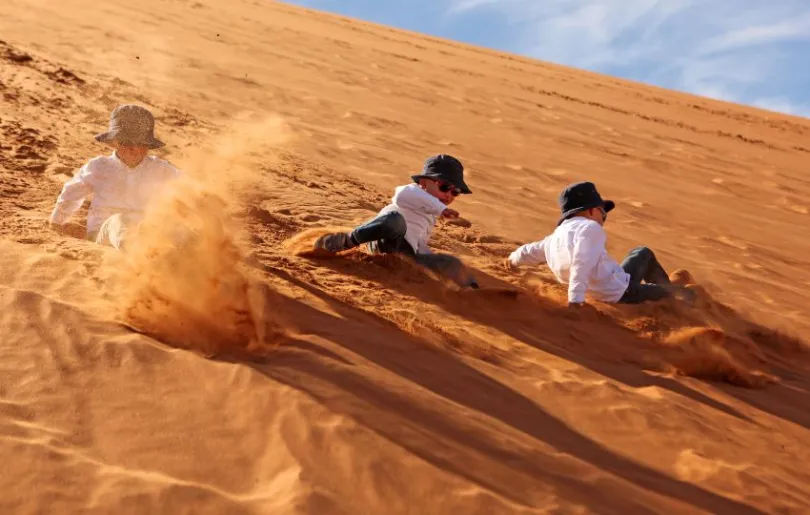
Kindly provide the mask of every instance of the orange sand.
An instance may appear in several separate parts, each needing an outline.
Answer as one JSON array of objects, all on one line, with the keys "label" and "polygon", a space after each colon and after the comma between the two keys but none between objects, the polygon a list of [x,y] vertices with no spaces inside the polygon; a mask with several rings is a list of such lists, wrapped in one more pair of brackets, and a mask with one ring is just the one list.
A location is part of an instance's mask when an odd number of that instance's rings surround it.
[{"label": "orange sand", "polygon": [[[0,13],[0,288],[0,513],[728,513],[806,513],[810,502],[810,365],[806,345],[810,278],[808,120],[722,103],[265,1],[119,0],[4,0]],[[557,192],[567,183],[590,178],[619,205],[606,226],[615,258],[641,243],[653,247],[667,269],[685,268],[694,275],[699,299],[694,305],[607,306],[576,314],[564,309],[565,291],[544,268],[508,273],[501,263],[511,250],[554,229]],[[165,156],[193,177],[156,205],[144,237],[129,256],[47,231],[43,225],[63,182],[86,160],[107,150],[93,141],[115,104],[137,101],[155,112]],[[305,256],[301,251],[325,228],[349,226],[372,216],[429,154],[448,152],[464,160],[473,194],[454,203],[464,220],[438,226],[433,247],[460,255],[481,277],[482,291],[464,292],[397,257],[372,257],[359,250],[337,258]],[[193,230],[196,242],[180,254],[170,248],[174,230]]]}]

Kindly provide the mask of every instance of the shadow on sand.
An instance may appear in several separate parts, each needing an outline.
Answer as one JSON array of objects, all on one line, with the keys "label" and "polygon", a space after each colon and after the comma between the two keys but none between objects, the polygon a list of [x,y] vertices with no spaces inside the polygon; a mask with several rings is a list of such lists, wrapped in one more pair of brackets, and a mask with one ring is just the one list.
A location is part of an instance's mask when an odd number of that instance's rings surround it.
[{"label": "shadow on sand", "polygon": [[[552,488],[562,496],[595,512],[658,513],[662,502],[677,503],[713,513],[762,513],[757,509],[671,477],[618,454],[580,434],[523,395],[464,363],[458,356],[436,348],[397,327],[393,322],[352,306],[283,271],[261,266],[263,270],[325,301],[338,316],[326,313],[299,301],[282,296],[271,304],[279,308],[277,314],[300,338],[282,346],[266,363],[250,365],[269,377],[307,393],[333,411],[350,416],[378,434],[436,466],[464,478],[524,506],[536,506],[543,501],[540,492]],[[530,334],[542,321],[529,326],[514,325],[514,316],[510,316],[507,324],[514,336],[547,352],[572,360],[607,376],[633,386],[663,386],[736,417],[745,418],[741,413],[670,380],[649,376],[630,367],[579,356]],[[395,378],[380,381],[359,373],[345,362],[361,359]],[[588,482],[587,468],[576,460],[592,465],[609,474],[609,478]],[[532,446],[514,444],[514,438],[535,440]],[[555,449],[551,453],[542,450],[540,443]],[[418,388],[395,384],[402,380]],[[468,314],[469,305],[457,309]],[[495,319],[480,319],[494,325]],[[332,351],[318,347],[333,346]]]}]

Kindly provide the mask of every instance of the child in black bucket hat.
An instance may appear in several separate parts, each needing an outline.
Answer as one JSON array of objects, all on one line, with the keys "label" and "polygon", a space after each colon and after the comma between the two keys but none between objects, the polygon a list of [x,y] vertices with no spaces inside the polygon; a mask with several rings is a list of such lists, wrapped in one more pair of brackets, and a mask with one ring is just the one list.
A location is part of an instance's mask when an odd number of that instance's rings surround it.
[{"label": "child in black bucket hat", "polygon": [[461,287],[478,288],[478,284],[458,258],[450,255],[433,253],[427,245],[438,217],[451,219],[459,216],[458,212],[448,207],[459,195],[472,193],[463,178],[464,167],[456,157],[440,153],[425,160],[421,173],[411,176],[413,183],[396,187],[391,203],[382,209],[375,218],[358,226],[348,233],[335,233],[324,235],[314,243],[315,251],[334,254],[365,244],[372,254],[391,253],[401,254],[413,258],[420,264],[452,280]]},{"label": "child in black bucket hat", "polygon": [[[693,298],[692,291],[672,282],[652,251],[646,247],[639,247],[632,250],[620,265],[609,256],[606,249],[606,234],[603,228],[609,212],[615,208],[615,202],[603,199],[592,182],[580,182],[567,186],[559,196],[561,215],[554,232],[543,240],[523,245],[510,254],[506,263],[508,268],[513,269],[523,265],[547,264],[559,282],[568,285],[568,300],[570,306],[581,306],[585,301],[586,292],[597,300],[612,303],[638,303],[663,299],[678,295]],[[691,281],[691,276],[686,271],[679,271],[672,275]]]},{"label": "child in black bucket hat", "polygon": [[122,250],[129,233],[140,224],[147,204],[156,197],[169,181],[179,177],[180,173],[173,165],[155,156],[149,155],[149,150],[163,147],[164,143],[154,136],[154,118],[150,111],[140,106],[125,103],[115,108],[111,114],[108,131],[97,135],[96,140],[110,146],[113,150],[111,155],[97,157],[87,162],[76,175],[64,184],[49,220],[51,228],[65,233],[67,221],[81,206],[87,197],[93,195],[88,215],[86,237],[98,243]]}]

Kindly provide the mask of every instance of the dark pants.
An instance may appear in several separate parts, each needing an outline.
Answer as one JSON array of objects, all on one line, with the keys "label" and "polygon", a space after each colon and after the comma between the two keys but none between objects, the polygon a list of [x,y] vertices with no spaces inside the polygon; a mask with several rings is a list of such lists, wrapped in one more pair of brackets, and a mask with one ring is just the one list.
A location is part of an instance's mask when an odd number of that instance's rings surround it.
[{"label": "dark pants", "polygon": [[367,244],[369,251],[375,254],[394,253],[406,255],[413,259],[418,263],[453,281],[460,286],[465,287],[476,284],[474,279],[467,271],[461,260],[454,256],[445,254],[418,254],[405,239],[407,224],[403,216],[395,211],[377,217],[357,227],[351,232],[350,237],[355,244]]},{"label": "dark pants", "polygon": [[630,252],[621,265],[625,272],[630,275],[630,284],[619,302],[633,304],[663,299],[672,296],[674,289],[666,272],[660,264],[652,250],[646,247],[637,247]]}]

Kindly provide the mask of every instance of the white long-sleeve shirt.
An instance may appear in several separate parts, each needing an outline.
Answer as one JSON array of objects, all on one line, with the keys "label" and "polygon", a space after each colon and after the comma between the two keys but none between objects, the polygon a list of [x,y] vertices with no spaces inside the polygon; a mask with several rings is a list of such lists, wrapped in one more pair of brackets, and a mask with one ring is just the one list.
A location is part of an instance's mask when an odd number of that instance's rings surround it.
[{"label": "white long-sleeve shirt", "polygon": [[568,285],[568,301],[574,303],[584,302],[587,291],[594,299],[606,302],[618,302],[629,286],[630,277],[615,260],[608,255],[606,248],[606,232],[597,222],[580,217],[575,217],[563,222],[553,233],[542,240],[524,245],[515,250],[508,258],[514,266],[547,264],[559,282]]},{"label": "white long-sleeve shirt", "polygon": [[437,198],[431,195],[414,183],[396,188],[391,203],[380,211],[380,215],[392,212],[398,212],[403,216],[407,224],[407,229],[405,238],[417,254],[431,253],[428,243],[436,222],[447,206]]},{"label": "white long-sleeve shirt", "polygon": [[180,176],[180,172],[171,164],[155,156],[148,156],[134,168],[130,168],[114,154],[96,157],[85,164],[74,177],[65,183],[50,217],[51,223],[64,224],[79,209],[89,195],[93,196],[88,214],[87,227],[88,234],[94,234],[106,219],[116,213],[130,213],[136,216],[142,215],[149,202],[157,195],[169,181]]}]

